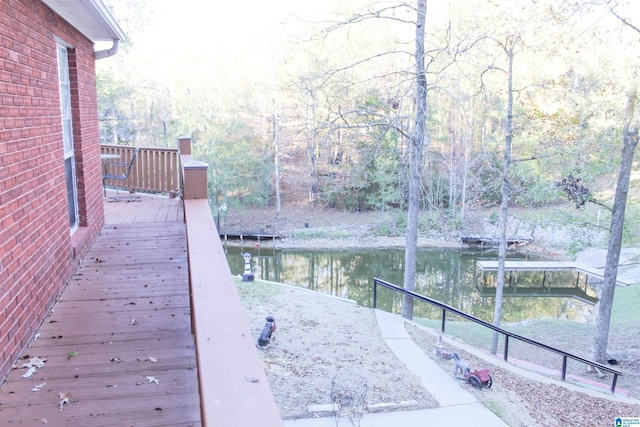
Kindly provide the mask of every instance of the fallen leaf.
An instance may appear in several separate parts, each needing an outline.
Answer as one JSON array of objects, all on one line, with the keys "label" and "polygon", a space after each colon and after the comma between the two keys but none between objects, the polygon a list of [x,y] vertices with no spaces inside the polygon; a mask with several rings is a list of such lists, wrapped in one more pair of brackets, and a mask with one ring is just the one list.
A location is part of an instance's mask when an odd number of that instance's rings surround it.
[{"label": "fallen leaf", "polygon": [[59,410],[62,411],[64,404],[68,404],[73,401],[71,398],[70,394],[68,393],[59,392],[60,401],[59,402]]},{"label": "fallen leaf", "polygon": [[47,382],[45,382],[41,384],[36,386],[37,387],[32,388],[31,391],[34,392],[40,391],[40,390],[43,386],[47,384]]},{"label": "fallen leaf", "polygon": [[111,360],[110,361],[118,363],[119,363],[123,360],[119,357],[113,357],[109,359]]},{"label": "fallen leaf", "polygon": [[22,367],[30,368],[32,367],[43,368],[45,365],[46,359],[41,359],[37,357],[31,357],[28,362],[25,362]]},{"label": "fallen leaf", "polygon": [[41,421],[43,424],[48,424],[48,420],[46,418],[42,418]]},{"label": "fallen leaf", "polygon": [[157,362],[157,359],[153,357],[149,356],[146,360],[147,360],[153,363]]},{"label": "fallen leaf", "polygon": [[79,353],[77,351],[73,350],[68,352],[68,358],[71,359],[73,357],[77,356]]},{"label": "fallen leaf", "polygon": [[137,319],[132,319],[130,323],[130,325],[137,325],[140,323],[135,320]]},{"label": "fallen leaf", "polygon": [[159,380],[155,377],[153,376],[149,376],[145,377],[147,378],[149,384],[152,383],[159,384]]},{"label": "fallen leaf", "polygon": [[22,376],[21,374],[21,378],[28,378],[32,376],[36,371],[36,367],[35,366],[31,366]]}]

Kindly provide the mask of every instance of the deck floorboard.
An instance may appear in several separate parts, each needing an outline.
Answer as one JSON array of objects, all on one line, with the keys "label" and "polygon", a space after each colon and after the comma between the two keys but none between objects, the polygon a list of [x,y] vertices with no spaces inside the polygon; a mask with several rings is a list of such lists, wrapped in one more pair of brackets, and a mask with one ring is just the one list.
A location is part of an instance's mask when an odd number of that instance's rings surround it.
[{"label": "deck floorboard", "polygon": [[[49,314],[44,320],[38,332],[0,389],[0,425],[139,426],[201,426],[195,346],[191,332],[186,237],[180,200],[142,197],[138,202],[105,202],[106,225]],[[30,378],[20,378],[28,369],[20,367],[30,357],[39,357],[47,362]],[[68,393],[72,401],[59,407],[60,393]],[[37,391],[31,390],[40,384],[45,384]]]}]

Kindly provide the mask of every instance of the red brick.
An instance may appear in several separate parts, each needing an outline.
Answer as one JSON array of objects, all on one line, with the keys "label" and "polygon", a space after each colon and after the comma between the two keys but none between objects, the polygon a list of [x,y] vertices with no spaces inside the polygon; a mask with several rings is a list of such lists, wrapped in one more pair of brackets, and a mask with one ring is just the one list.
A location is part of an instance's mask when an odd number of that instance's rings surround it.
[{"label": "red brick", "polygon": [[77,161],[88,161],[87,165],[78,164],[78,178],[86,181],[80,185],[82,198],[78,201],[83,224],[91,224],[88,242],[94,240],[103,220],[100,174],[89,169],[99,167],[99,149],[93,44],[38,0],[4,0],[0,9],[0,180],[0,269],[0,344],[3,363],[0,367],[0,381],[8,370],[6,361],[15,359],[46,314],[46,310],[72,273],[76,262],[69,257],[71,247],[64,184],[64,164],[60,148],[62,144],[55,36],[60,37],[77,47],[70,54],[73,95],[74,133],[78,135],[76,142]]}]

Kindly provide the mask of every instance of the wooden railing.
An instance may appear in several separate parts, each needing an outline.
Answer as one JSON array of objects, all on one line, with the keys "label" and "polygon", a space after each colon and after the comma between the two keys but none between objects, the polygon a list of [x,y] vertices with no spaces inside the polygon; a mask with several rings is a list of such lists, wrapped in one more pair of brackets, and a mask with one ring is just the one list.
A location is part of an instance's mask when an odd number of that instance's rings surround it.
[{"label": "wooden railing", "polygon": [[249,426],[272,427],[282,427],[283,423],[273,397],[262,362],[255,345],[257,337],[252,336],[214,221],[207,198],[207,164],[192,159],[189,138],[180,138],[180,144],[183,183],[184,215],[186,224],[191,304],[192,326],[196,345],[202,425],[212,427],[245,427]]},{"label": "wooden railing", "polygon": [[[145,148],[141,146],[128,179],[124,181],[120,180],[107,180],[105,185],[115,187],[124,188],[134,191],[174,194],[180,189],[180,174],[179,153],[178,149],[158,148]],[[115,145],[101,145],[101,154],[119,155],[118,161],[128,163],[136,147]]]}]

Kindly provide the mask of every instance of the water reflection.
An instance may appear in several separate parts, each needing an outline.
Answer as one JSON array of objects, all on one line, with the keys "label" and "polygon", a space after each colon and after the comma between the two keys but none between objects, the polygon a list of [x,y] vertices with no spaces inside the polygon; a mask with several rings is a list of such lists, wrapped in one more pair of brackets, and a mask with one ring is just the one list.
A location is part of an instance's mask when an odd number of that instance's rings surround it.
[{"label": "water reflection", "polygon": [[[355,300],[361,305],[371,307],[373,294],[373,277],[379,277],[387,281],[401,286],[403,282],[404,250],[323,251],[281,250],[254,248],[225,247],[232,274],[242,274],[244,270],[243,253],[248,252],[252,255],[251,265],[256,278],[295,285],[320,292]],[[469,250],[433,249],[418,251],[416,291],[488,321],[492,320],[495,294],[495,272],[482,274],[476,267],[477,260],[497,260],[497,252],[493,250],[475,251]],[[531,272],[507,273],[502,321],[513,322],[537,318],[562,318],[574,320],[583,320],[590,315],[596,300],[594,291],[585,285],[584,278],[571,271],[547,272]],[[384,288],[378,291],[378,307],[393,312],[400,312],[400,296]],[[427,304],[422,303],[415,306],[415,316],[439,320],[441,311]],[[512,253],[507,256],[513,260],[524,259],[523,254]]]}]

